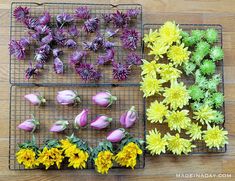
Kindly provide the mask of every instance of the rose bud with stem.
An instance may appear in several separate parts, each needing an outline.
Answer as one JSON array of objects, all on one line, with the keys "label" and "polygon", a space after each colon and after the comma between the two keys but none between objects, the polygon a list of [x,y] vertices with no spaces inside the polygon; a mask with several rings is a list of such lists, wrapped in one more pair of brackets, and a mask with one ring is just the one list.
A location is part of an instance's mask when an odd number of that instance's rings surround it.
[{"label": "rose bud with stem", "polygon": [[108,141],[116,143],[116,142],[120,142],[125,136],[126,134],[125,129],[121,128],[119,128],[113,131],[108,134],[107,139]]},{"label": "rose bud with stem", "polygon": [[74,127],[77,129],[81,127],[85,127],[87,125],[88,121],[88,109],[83,109],[81,113],[78,114],[75,118],[74,123]]},{"label": "rose bud with stem", "polygon": [[64,131],[67,127],[68,127],[69,123],[68,121],[60,120],[61,121],[57,121],[51,126],[50,131],[51,132],[58,132],[56,133]]},{"label": "rose bud with stem", "polygon": [[137,121],[138,117],[137,111],[135,110],[135,106],[132,106],[130,109],[123,114],[121,115],[120,120],[121,125],[125,127],[125,128],[129,128],[134,125],[135,122]]},{"label": "rose bud with stem", "polygon": [[31,116],[32,118],[26,120],[17,126],[18,128],[28,132],[34,132],[37,126],[38,125],[40,124],[38,120],[35,119],[33,115]]},{"label": "rose bud with stem", "polygon": [[81,102],[80,98],[77,93],[76,91],[70,90],[62,90],[64,91],[59,91],[57,94],[57,98],[56,96],[57,102],[61,105],[75,105],[79,103],[80,102]]},{"label": "rose bud with stem", "polygon": [[91,122],[90,126],[95,129],[100,130],[105,128],[112,122],[112,118],[110,118],[104,115],[101,115],[99,116]]},{"label": "rose bud with stem", "polygon": [[30,94],[26,94],[24,97],[25,99],[29,101],[32,105],[44,105],[46,103],[46,99],[41,95],[38,93],[32,93]]},{"label": "rose bud with stem", "polygon": [[114,103],[115,100],[116,102],[117,98],[116,96],[112,96],[110,92],[108,91],[102,91],[104,92],[99,92],[94,96],[92,98],[93,103],[100,106],[104,107],[108,107]]}]

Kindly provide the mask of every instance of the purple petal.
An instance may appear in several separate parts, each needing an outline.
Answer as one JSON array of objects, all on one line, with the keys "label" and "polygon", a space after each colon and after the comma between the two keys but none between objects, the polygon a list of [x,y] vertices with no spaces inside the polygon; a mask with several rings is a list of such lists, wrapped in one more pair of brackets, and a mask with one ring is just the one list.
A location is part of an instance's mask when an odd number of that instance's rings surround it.
[{"label": "purple petal", "polygon": [[77,47],[77,43],[72,39],[68,39],[65,43],[65,47],[66,46],[69,48],[76,48]]},{"label": "purple petal", "polygon": [[114,61],[113,66],[113,78],[119,80],[119,81],[126,80],[127,78],[130,73],[130,68],[127,64],[115,63]]},{"label": "purple petal", "polygon": [[44,14],[38,18],[38,23],[41,25],[47,25],[50,21],[51,17],[49,13],[48,12],[44,12]]},{"label": "purple petal", "polygon": [[87,56],[88,55],[86,51],[76,51],[70,55],[69,60],[69,64],[74,65],[80,64],[82,61],[82,60],[86,60]]},{"label": "purple petal", "polygon": [[118,28],[122,28],[126,27],[129,19],[127,15],[126,14],[121,12],[117,10],[117,12],[112,14],[112,19],[114,26]]},{"label": "purple petal", "polygon": [[57,74],[63,74],[64,72],[64,65],[62,61],[57,57],[54,59],[54,70],[56,73]]},{"label": "purple petal", "polygon": [[79,32],[76,26],[77,25],[72,25],[74,26],[69,27],[68,32],[71,36],[75,37],[79,35]]},{"label": "purple petal", "polygon": [[56,48],[52,50],[53,54],[53,56],[54,58],[59,56],[63,54],[63,51],[57,48]]},{"label": "purple petal", "polygon": [[91,33],[92,33],[96,31],[98,27],[99,23],[99,20],[96,16],[95,18],[91,18],[85,21],[83,27],[83,29],[86,31],[84,32]]},{"label": "purple petal", "polygon": [[130,50],[135,50],[137,48],[137,44],[139,40],[140,36],[140,33],[138,32],[134,29],[126,29],[128,28],[124,29],[122,35],[121,34],[120,38],[122,42],[123,47]]},{"label": "purple petal", "polygon": [[89,80],[94,80],[96,81],[100,79],[102,75],[101,74],[97,69],[96,70],[93,64],[82,63],[80,64],[75,66],[75,69],[77,73],[82,79],[86,81]]},{"label": "purple petal", "polygon": [[20,6],[18,7],[14,10],[13,15],[17,21],[21,22],[25,22],[23,21],[29,17],[29,8],[25,7],[22,7]]},{"label": "purple petal", "polygon": [[129,65],[141,65],[142,64],[141,57],[135,53],[133,52],[134,53],[129,53],[126,58],[126,63]]},{"label": "purple petal", "polygon": [[90,12],[88,8],[89,7],[83,6],[78,7],[75,11],[75,17],[79,18],[80,19],[89,19],[90,17]]}]

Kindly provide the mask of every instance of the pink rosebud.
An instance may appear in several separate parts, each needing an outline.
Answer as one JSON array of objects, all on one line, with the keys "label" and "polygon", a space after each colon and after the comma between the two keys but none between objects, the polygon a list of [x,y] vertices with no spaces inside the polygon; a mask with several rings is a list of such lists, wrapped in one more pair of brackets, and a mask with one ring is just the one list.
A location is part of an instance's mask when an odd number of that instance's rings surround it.
[{"label": "pink rosebud", "polygon": [[64,91],[60,91],[57,93],[57,97],[56,98],[58,103],[62,105],[71,105],[76,104],[80,102],[80,98],[76,92],[72,90],[62,90]]},{"label": "pink rosebud", "polygon": [[60,120],[62,121],[56,121],[52,126],[50,129],[50,132],[60,132],[66,129],[69,123],[70,122],[66,121]]},{"label": "pink rosebud", "polygon": [[35,131],[37,125],[39,125],[39,123],[32,115],[32,118],[30,119],[28,119],[23,122],[17,126],[18,128],[28,132],[34,132],[34,129]]},{"label": "pink rosebud", "polygon": [[39,94],[35,94],[31,93],[33,94],[28,94],[23,97],[31,103],[31,104],[36,105],[42,105],[46,103],[46,99],[42,96]]},{"label": "pink rosebud", "polygon": [[128,111],[121,115],[120,120],[121,125],[125,127],[126,128],[130,128],[137,120],[138,116],[134,106],[132,106]]},{"label": "pink rosebud", "polygon": [[109,133],[107,137],[107,140],[111,142],[118,142],[122,140],[125,136],[125,129],[121,128],[120,128],[118,129],[117,129]]},{"label": "pink rosebud", "polygon": [[77,130],[79,127],[85,127],[87,124],[88,110],[89,109],[83,109],[81,113],[77,115],[74,121],[74,126]]},{"label": "pink rosebud", "polygon": [[101,92],[98,93],[94,96],[92,98],[93,103],[103,107],[108,107],[113,104],[113,102],[117,100],[117,97],[116,96],[112,96],[110,92],[106,91]]},{"label": "pink rosebud", "polygon": [[99,116],[94,120],[91,122],[90,126],[95,129],[100,130],[105,128],[109,125],[112,120],[112,118],[110,118],[104,115],[100,115],[102,116]]}]

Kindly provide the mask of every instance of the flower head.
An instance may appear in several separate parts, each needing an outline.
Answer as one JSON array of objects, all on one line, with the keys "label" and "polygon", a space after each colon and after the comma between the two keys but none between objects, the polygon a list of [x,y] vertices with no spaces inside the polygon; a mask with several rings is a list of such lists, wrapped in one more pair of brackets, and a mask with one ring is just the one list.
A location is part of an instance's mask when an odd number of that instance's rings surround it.
[{"label": "flower head", "polygon": [[159,122],[161,123],[163,122],[163,118],[167,115],[168,111],[168,107],[166,106],[161,102],[158,102],[157,100],[153,102],[152,102],[150,106],[147,110],[146,116],[147,114],[147,119],[153,123]]},{"label": "flower head", "polygon": [[76,17],[83,20],[88,19],[91,17],[90,12],[88,8],[89,7],[83,6],[78,7],[75,11],[75,17]]},{"label": "flower head", "polygon": [[216,42],[218,39],[218,31],[213,28],[208,28],[210,29],[207,29],[205,34],[205,38],[209,44],[210,42],[211,44]]},{"label": "flower head", "polygon": [[91,42],[83,42],[84,49],[90,50],[96,52],[96,51],[104,46],[104,37],[98,34]]},{"label": "flower head", "polygon": [[136,110],[135,111],[135,106],[132,106],[130,109],[121,115],[120,120],[121,125],[125,127],[125,128],[129,128],[133,126],[138,119],[138,114]]},{"label": "flower head", "polygon": [[29,17],[25,19],[24,18],[23,22],[26,27],[26,28],[34,30],[36,26],[40,25],[39,24],[38,19]]},{"label": "flower head", "polygon": [[216,108],[219,108],[223,105],[224,101],[224,97],[223,93],[219,92],[217,92],[213,94],[211,98],[211,99],[214,104]]},{"label": "flower head", "polygon": [[199,121],[203,124],[205,124],[206,122],[207,125],[215,119],[216,111],[214,110],[209,106],[205,104],[206,105],[202,105],[197,111],[193,112],[194,116],[193,118]]},{"label": "flower head", "polygon": [[37,68],[32,66],[32,63],[30,63],[29,66],[25,71],[25,79],[28,80],[33,76],[36,75],[38,75],[38,69]]},{"label": "flower head", "polygon": [[54,66],[54,70],[56,74],[63,74],[64,72],[64,65],[62,61],[57,57],[54,59],[54,64],[53,62]]},{"label": "flower head", "polygon": [[54,123],[53,124],[50,129],[50,132],[55,132],[56,133],[64,131],[68,126],[69,122],[67,121],[57,121]]},{"label": "flower head", "polygon": [[105,24],[109,24],[112,20],[112,14],[103,14],[101,15],[103,20]]},{"label": "flower head", "polygon": [[204,60],[201,66],[200,67],[201,72],[206,75],[210,75],[215,73],[216,67],[215,63],[211,60]]},{"label": "flower head", "polygon": [[162,85],[163,81],[160,79],[153,78],[149,76],[145,76],[147,77],[144,77],[142,82],[140,82],[141,86],[140,87],[140,91],[141,89],[144,93],[144,97],[148,97],[153,95],[158,94],[163,90]]},{"label": "flower head", "polygon": [[77,47],[77,43],[72,39],[68,39],[65,43],[66,44],[63,44],[69,48],[76,48]]},{"label": "flower head", "polygon": [[38,125],[40,125],[39,121],[35,119],[33,115],[32,114],[32,118],[26,120],[18,125],[17,127],[22,130],[33,133]]},{"label": "flower head", "polygon": [[114,56],[115,54],[114,49],[107,49],[106,53],[103,55],[98,56],[97,62],[100,66],[101,65],[105,64],[109,62],[113,62],[114,60]]},{"label": "flower head", "polygon": [[195,101],[200,101],[203,97],[204,99],[204,91],[197,85],[193,85],[189,87],[189,93],[191,98]]},{"label": "flower head", "polygon": [[159,72],[160,75],[162,80],[167,81],[165,82],[170,81],[176,81],[177,79],[178,78],[179,78],[182,72],[179,70],[173,67],[173,64],[169,63],[170,64],[159,64],[160,67]]},{"label": "flower head", "polygon": [[33,93],[29,94],[23,95],[25,96],[23,97],[33,105],[44,105],[46,103],[46,99],[41,95],[39,94],[41,93]]},{"label": "flower head", "polygon": [[137,17],[141,12],[141,10],[139,9],[128,9],[126,13],[127,17],[132,18],[137,18]]},{"label": "flower head", "polygon": [[17,21],[21,22],[25,22],[23,21],[26,20],[29,16],[29,8],[27,7],[22,7],[20,6],[16,8],[15,9],[13,13],[13,15]]},{"label": "flower head", "polygon": [[91,122],[90,126],[95,129],[98,130],[100,130],[106,128],[108,126],[109,126],[113,119],[108,117],[104,115],[101,115],[97,117]]},{"label": "flower head", "polygon": [[74,127],[77,129],[83,127],[85,127],[87,125],[88,121],[88,111],[90,110],[86,109],[83,109],[75,118],[74,123]]},{"label": "flower head", "polygon": [[177,66],[177,65],[181,65],[182,63],[186,63],[189,59],[190,52],[187,50],[188,48],[183,46],[185,45],[183,44],[179,45],[174,45],[170,47],[168,52],[167,55],[169,59],[173,62],[173,64]]},{"label": "flower head", "polygon": [[210,52],[210,56],[213,61],[217,61],[222,60],[224,56],[224,52],[221,47],[217,46],[213,46],[215,47],[212,47]]},{"label": "flower head", "polygon": [[53,40],[59,45],[64,46],[65,40],[66,42],[66,38],[65,31],[62,29],[55,29],[53,35]]},{"label": "flower head", "polygon": [[202,126],[199,126],[198,123],[190,123],[192,124],[188,126],[186,133],[187,134],[191,137],[192,140],[201,140],[202,136],[202,129],[201,131]]},{"label": "flower head", "polygon": [[113,62],[112,67],[113,65],[113,78],[118,80],[119,81],[126,80],[128,76],[130,73],[130,66],[126,64],[119,63]]},{"label": "flower head", "polygon": [[74,17],[72,15],[65,13],[64,13],[57,15],[56,18],[57,23],[60,28],[73,22],[74,21]]},{"label": "flower head", "polygon": [[154,55],[155,59],[158,60],[159,58],[163,58],[163,55],[166,53],[170,46],[166,44],[164,43],[166,42],[164,42],[159,39],[159,40],[154,42],[154,43],[148,45],[148,46],[150,49],[149,53],[147,54],[150,55]]},{"label": "flower head", "polygon": [[36,158],[36,154],[34,150],[31,148],[27,148],[23,149],[19,149],[21,150],[17,151],[16,156],[17,161],[19,164],[23,164],[24,165],[26,169],[33,168],[35,167]]},{"label": "flower head", "polygon": [[72,53],[69,57],[69,64],[72,65],[78,65],[83,62],[82,61],[82,60],[86,60],[87,56],[88,55],[86,51],[76,51]]},{"label": "flower head", "polygon": [[128,65],[141,65],[142,64],[141,57],[137,54],[133,52],[131,53],[129,53],[126,58],[126,60],[125,60]]},{"label": "flower head", "polygon": [[57,94],[56,98],[57,102],[61,105],[72,105],[76,104],[80,102],[80,98],[78,94],[76,94],[78,93],[72,90],[65,90],[57,92]]},{"label": "flower head", "polygon": [[9,50],[11,55],[14,55],[17,60],[24,60],[26,56],[25,47],[21,45],[23,44],[19,42],[14,40],[11,40],[9,44]]},{"label": "flower head", "polygon": [[156,62],[157,61],[150,61],[150,62],[144,59],[142,59],[143,63],[141,66],[142,71],[141,74],[142,76],[146,76],[144,75],[151,77],[156,78],[158,65]]},{"label": "flower head", "polygon": [[63,54],[63,51],[57,48],[56,48],[52,50],[53,56],[54,58],[58,57]]},{"label": "flower head", "polygon": [[96,16],[95,18],[91,18],[85,21],[83,27],[84,31],[88,33],[92,33],[96,31],[98,29],[99,21],[99,20]]},{"label": "flower head", "polygon": [[98,81],[102,76],[102,74],[96,69],[95,68],[93,64],[83,63],[80,64],[75,67],[75,69],[77,73],[82,79],[83,80],[85,81],[92,80]]},{"label": "flower head", "polygon": [[112,19],[113,25],[118,28],[122,28],[126,27],[127,23],[128,23],[129,19],[126,13],[121,12],[117,10],[117,12],[112,14],[111,18],[112,16]]},{"label": "flower head", "polygon": [[146,45],[154,43],[157,39],[159,36],[159,34],[157,30],[153,31],[151,28],[149,31],[149,34],[144,34],[144,38],[143,39],[144,43],[148,44]]},{"label": "flower head", "polygon": [[46,25],[50,22],[51,16],[49,13],[50,12],[44,12],[44,14],[37,19],[38,23],[41,25]]},{"label": "flower head", "polygon": [[97,158],[94,159],[97,172],[103,174],[107,174],[109,170],[113,165],[112,161],[113,157],[113,153],[111,151],[107,150],[106,151],[102,151],[98,153]]},{"label": "flower head", "polygon": [[74,26],[70,26],[68,30],[69,35],[72,35],[70,36],[75,37],[79,35],[79,30],[78,30],[76,25],[72,25]]},{"label": "flower head", "polygon": [[126,28],[123,31],[122,36],[121,34],[120,38],[122,42],[123,47],[130,50],[135,50],[137,48],[137,44],[139,40],[140,36],[140,35],[141,34],[134,29],[130,29]]},{"label": "flower head", "polygon": [[107,137],[107,140],[114,143],[119,142],[125,137],[125,132],[126,134],[125,129],[121,128],[118,129],[116,129],[110,132]]},{"label": "flower head", "polygon": [[92,99],[93,103],[102,107],[108,107],[112,105],[117,99],[117,97],[112,95],[109,91],[102,91],[97,93],[95,94],[97,95],[92,96]]},{"label": "flower head", "polygon": [[197,42],[201,41],[204,37],[205,35],[205,31],[203,30],[194,29],[196,30],[192,30],[191,33],[191,37],[193,37],[193,39]]}]

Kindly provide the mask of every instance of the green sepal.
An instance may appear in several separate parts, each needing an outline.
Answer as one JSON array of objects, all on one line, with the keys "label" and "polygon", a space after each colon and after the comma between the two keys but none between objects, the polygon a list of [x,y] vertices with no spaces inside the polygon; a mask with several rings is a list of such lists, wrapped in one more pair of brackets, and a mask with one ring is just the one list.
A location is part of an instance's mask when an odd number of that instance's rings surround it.
[{"label": "green sepal", "polygon": [[71,136],[67,136],[67,138],[71,143],[76,145],[77,147],[78,148],[84,151],[88,152],[89,156],[91,152],[91,149],[88,145],[86,141],[84,141],[79,138],[75,136],[74,137],[74,132]]},{"label": "green sepal", "polygon": [[107,141],[102,141],[104,142],[100,142],[98,146],[94,148],[93,147],[92,154],[92,158],[93,160],[98,157],[99,152],[108,150],[113,153],[114,153],[113,146],[111,142]]},{"label": "green sepal", "polygon": [[45,141],[42,147],[42,148],[47,147],[48,149],[53,148],[59,147],[60,145],[59,140],[57,139],[49,139]]},{"label": "green sepal", "polygon": [[30,140],[28,140],[23,143],[18,144],[18,147],[21,149],[33,149],[34,152],[37,152],[39,148],[38,147],[36,143],[36,140],[34,135],[32,135],[32,139]]}]

